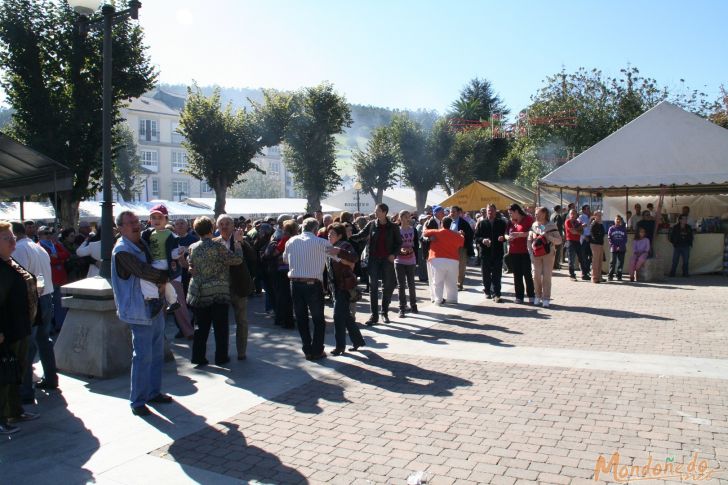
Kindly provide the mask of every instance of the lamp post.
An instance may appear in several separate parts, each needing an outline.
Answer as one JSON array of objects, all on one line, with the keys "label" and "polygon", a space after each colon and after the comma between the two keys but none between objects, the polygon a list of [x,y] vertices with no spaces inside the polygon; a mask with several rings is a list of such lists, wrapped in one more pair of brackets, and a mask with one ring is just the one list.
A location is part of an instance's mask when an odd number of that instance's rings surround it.
[{"label": "lamp post", "polygon": [[112,104],[112,28],[114,24],[122,21],[127,18],[138,19],[138,11],[142,4],[137,0],[130,0],[128,9],[117,12],[111,4],[104,4],[101,8],[101,17],[94,19],[88,18],[95,13],[99,5],[99,0],[68,0],[69,5],[80,15],[79,24],[79,31],[83,35],[88,32],[88,28],[101,28],[103,32],[103,79],[102,162],[103,173],[102,182],[102,190],[103,196],[101,222],[101,260],[100,276],[109,279],[111,275],[111,254],[113,242],[113,204],[111,184],[112,165],[111,158]]},{"label": "lamp post", "polygon": [[356,193],[357,208],[357,212],[360,212],[360,194],[362,187],[362,186],[359,180],[358,180],[354,183],[353,188],[355,189]]}]

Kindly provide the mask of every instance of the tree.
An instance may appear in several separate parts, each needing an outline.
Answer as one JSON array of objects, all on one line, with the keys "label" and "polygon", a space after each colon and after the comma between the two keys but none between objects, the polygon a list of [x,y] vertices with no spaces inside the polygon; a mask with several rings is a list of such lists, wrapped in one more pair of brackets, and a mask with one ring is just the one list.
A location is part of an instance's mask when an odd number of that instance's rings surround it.
[{"label": "tree", "polygon": [[394,140],[397,145],[402,166],[404,170],[404,176],[407,182],[415,191],[417,211],[423,211],[428,191],[432,189],[443,180],[442,166],[436,166],[431,151],[427,149],[428,136],[419,123],[415,122],[406,115],[399,115],[394,117],[391,126]]},{"label": "tree", "polygon": [[[92,29],[85,38],[79,34],[76,15],[66,2],[43,0],[4,0],[0,5],[0,67],[2,71],[2,83],[9,103],[15,111],[7,133],[17,140],[69,167],[75,176],[72,190],[58,192],[57,213],[63,225],[72,226],[78,219],[78,202],[98,191],[101,177],[102,109],[102,33]],[[147,55],[142,29],[127,18],[113,27],[113,117],[118,121],[118,111],[124,100],[139,96],[153,87],[157,74]]]},{"label": "tree", "polygon": [[221,105],[220,90],[216,88],[210,97],[205,97],[199,87],[195,85],[188,89],[188,99],[180,115],[179,131],[186,139],[183,145],[189,152],[187,172],[201,180],[207,180],[215,193],[215,217],[224,213],[227,190],[237,182],[245,181],[242,176],[250,170],[263,171],[251,160],[260,153],[263,147],[276,145],[280,142],[289,113],[286,107],[288,103],[286,96],[272,92],[267,92],[265,104],[261,105],[255,104],[252,113],[245,109],[234,112],[230,102],[224,110]]},{"label": "tree", "polygon": [[370,193],[377,204],[382,202],[383,192],[387,189],[393,187],[399,178],[395,173],[399,160],[397,146],[394,142],[391,131],[386,127],[379,127],[373,131],[372,136],[367,145],[366,151],[357,150],[353,155],[355,172],[356,171],[363,190]]},{"label": "tree", "polygon": [[721,96],[716,103],[716,107],[713,113],[709,117],[710,120],[718,125],[728,129],[728,92],[723,85],[721,88]]},{"label": "tree", "polygon": [[144,184],[144,178],[145,171],[138,155],[133,133],[125,123],[118,123],[114,129],[114,138],[116,145],[114,149],[112,183],[119,194],[124,201],[132,201],[135,193],[141,190]]},{"label": "tree", "polygon": [[555,168],[555,164],[542,160],[539,156],[537,148],[532,140],[526,137],[519,137],[511,146],[507,154],[500,163],[499,173],[502,177],[512,179],[518,184],[528,188],[535,188],[539,179],[551,171]]},{"label": "tree", "polygon": [[282,192],[281,183],[278,178],[257,171],[253,171],[246,175],[246,181],[237,183],[230,188],[227,194],[234,198],[280,198]]},{"label": "tree", "polygon": [[337,186],[341,180],[336,168],[336,142],[334,135],[343,133],[344,128],[352,125],[350,109],[344,97],[334,92],[333,86],[329,83],[323,83],[317,86],[305,88],[294,95],[292,103],[292,115],[285,130],[284,139],[285,143],[284,156],[288,168],[293,175],[297,185],[307,197],[307,210],[320,210],[322,197]]},{"label": "tree", "polygon": [[427,138],[427,150],[428,154],[431,159],[433,167],[443,167],[445,173],[441,182],[448,194],[452,192],[450,181],[447,176],[450,168],[452,167],[451,162],[453,159],[452,152],[455,142],[455,135],[451,129],[446,118],[440,118],[434,124]]},{"label": "tree", "polygon": [[486,120],[490,119],[491,115],[498,113],[505,116],[510,112],[498,95],[494,93],[491,83],[485,79],[474,78],[461,90],[460,97],[452,103],[452,110],[450,117],[472,120]]}]

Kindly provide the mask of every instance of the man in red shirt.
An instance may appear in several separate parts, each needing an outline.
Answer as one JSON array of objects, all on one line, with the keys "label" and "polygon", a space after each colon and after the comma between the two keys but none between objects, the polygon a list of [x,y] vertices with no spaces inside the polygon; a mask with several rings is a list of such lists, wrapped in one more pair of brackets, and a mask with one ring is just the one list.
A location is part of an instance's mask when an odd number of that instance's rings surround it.
[{"label": "man in red shirt", "polygon": [[72,257],[62,244],[53,240],[53,230],[49,227],[43,226],[38,230],[39,240],[38,244],[50,255],[52,278],[52,282],[54,290],[53,297],[53,311],[54,327],[56,331],[60,331],[62,325],[66,315],[67,309],[62,308],[61,302],[62,298],[60,287],[68,283],[68,276],[65,267],[65,262]]},{"label": "man in red shirt", "polygon": [[508,251],[511,262],[511,266],[513,273],[514,283],[516,298],[516,303],[524,303],[524,292],[528,297],[530,303],[534,303],[535,291],[531,268],[531,262],[529,253],[527,247],[527,237],[532,225],[534,221],[518,204],[512,204],[508,210],[511,221],[508,227],[506,237],[509,247]]},{"label": "man in red shirt", "polygon": [[583,265],[581,254],[581,248],[580,239],[583,229],[581,222],[578,220],[576,210],[572,209],[569,212],[569,216],[564,225],[564,229],[566,238],[566,247],[568,251],[568,267],[571,281],[577,281],[575,270],[576,261],[579,260],[582,267],[582,272],[583,278],[588,279],[588,266]]}]

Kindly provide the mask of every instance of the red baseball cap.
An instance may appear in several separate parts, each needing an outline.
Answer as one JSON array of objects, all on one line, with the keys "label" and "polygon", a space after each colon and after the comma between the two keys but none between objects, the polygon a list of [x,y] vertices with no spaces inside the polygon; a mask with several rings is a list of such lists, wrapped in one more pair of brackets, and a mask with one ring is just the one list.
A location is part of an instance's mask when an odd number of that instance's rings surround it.
[{"label": "red baseball cap", "polygon": [[150,215],[153,213],[159,213],[165,216],[168,216],[168,211],[166,207],[162,204],[157,204],[150,209]]}]

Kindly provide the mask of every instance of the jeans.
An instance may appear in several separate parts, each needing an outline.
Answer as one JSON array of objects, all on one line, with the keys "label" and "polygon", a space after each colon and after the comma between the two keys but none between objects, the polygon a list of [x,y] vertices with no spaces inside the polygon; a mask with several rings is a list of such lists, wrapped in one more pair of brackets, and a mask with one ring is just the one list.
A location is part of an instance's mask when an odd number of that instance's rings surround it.
[{"label": "jeans", "polygon": [[277,270],[271,270],[265,269],[263,273],[262,284],[263,288],[265,292],[265,311],[267,312],[276,309],[276,294],[274,284],[275,273],[277,273]]},{"label": "jeans", "polygon": [[33,371],[33,363],[37,352],[39,354],[45,380],[51,384],[58,384],[58,378],[53,343],[50,337],[50,333],[52,326],[52,295],[48,294],[39,298],[38,310],[41,314],[41,325],[32,328],[32,334],[29,340],[27,355],[27,363],[20,392],[22,399],[32,399],[34,396],[34,390],[32,381]]},{"label": "jeans", "polygon": [[364,344],[364,340],[358,327],[350,311],[349,303],[350,295],[349,290],[336,290],[334,294],[334,317],[336,349],[344,349],[346,345],[346,336],[347,330],[353,346],[360,347]]},{"label": "jeans", "polygon": [[584,263],[582,255],[582,247],[578,241],[567,241],[568,256],[569,260],[568,267],[570,276],[575,278],[576,264],[577,260],[579,261],[581,268],[582,276],[588,276],[588,266]]},{"label": "jeans", "polygon": [[213,303],[212,305],[204,307],[198,307],[194,308],[195,321],[198,327],[194,334],[191,363],[196,364],[206,364],[206,350],[208,338],[211,326],[214,330],[215,336],[215,363],[222,364],[229,360],[228,350],[229,338],[228,313],[229,305],[225,303]]},{"label": "jeans", "polygon": [[[305,355],[318,355],[324,352],[325,321],[324,318],[324,301],[323,286],[321,282],[307,282],[295,280],[291,282],[291,292],[293,301],[293,305],[296,321],[302,342],[302,349]],[[313,322],[313,339],[312,341],[309,325],[309,311]]]},{"label": "jeans", "polygon": [[61,286],[57,285],[54,285],[53,300],[53,314],[54,326],[56,330],[60,330],[63,324],[67,310],[68,309],[63,308],[61,303],[62,299]]},{"label": "jeans", "polygon": [[378,301],[379,277],[381,276],[383,281],[382,298],[382,312],[385,313],[388,311],[395,285],[395,277],[394,264],[387,259],[370,257],[368,267],[370,282],[370,308],[372,316],[378,316]]},{"label": "jeans", "polygon": [[612,252],[611,255],[609,275],[610,279],[616,274],[617,278],[621,279],[623,272],[624,263],[626,251],[619,252]]},{"label": "jeans", "polygon": [[[162,370],[164,355],[164,335],[165,317],[164,312],[159,312],[152,320],[151,325],[130,324],[133,350],[131,369],[131,380],[130,403],[133,408],[140,407],[148,401],[161,393]],[[150,303],[145,303],[148,307]]]},{"label": "jeans", "polygon": [[482,279],[484,292],[484,294],[501,297],[501,283],[503,264],[503,256],[495,256],[483,255],[481,262]]},{"label": "jeans", "polygon": [[687,277],[689,273],[688,268],[689,261],[690,247],[688,246],[686,247],[674,247],[670,276],[675,276],[678,263],[680,258],[682,258],[682,275]]},{"label": "jeans", "polygon": [[399,299],[399,306],[400,310],[405,311],[407,300],[407,288],[409,288],[410,307],[415,309],[417,300],[416,298],[415,277],[415,265],[411,265],[395,264],[396,276],[398,285]]},{"label": "jeans", "polygon": [[276,271],[274,283],[274,290],[276,294],[275,324],[285,327],[290,328],[294,327],[293,304],[291,294],[291,289],[287,271]]},{"label": "jeans", "polygon": [[585,240],[581,242],[580,257],[580,263],[582,270],[582,276],[585,277],[589,276],[590,269],[592,264],[592,256],[591,245],[589,241]]},{"label": "jeans", "polygon": [[524,280],[525,282],[525,292],[529,298],[533,298],[535,295],[535,291],[532,273],[530,257],[528,253],[518,254],[511,253],[511,262],[513,274],[516,299],[520,300],[524,300]]}]

